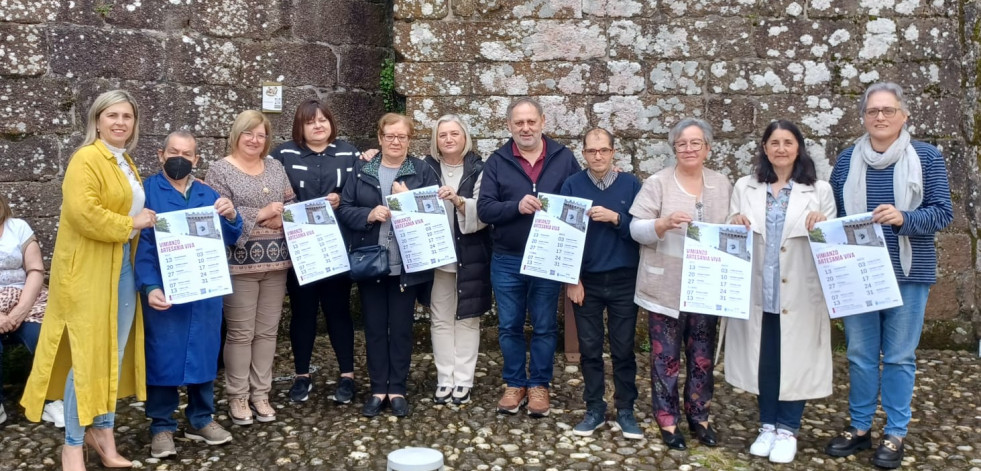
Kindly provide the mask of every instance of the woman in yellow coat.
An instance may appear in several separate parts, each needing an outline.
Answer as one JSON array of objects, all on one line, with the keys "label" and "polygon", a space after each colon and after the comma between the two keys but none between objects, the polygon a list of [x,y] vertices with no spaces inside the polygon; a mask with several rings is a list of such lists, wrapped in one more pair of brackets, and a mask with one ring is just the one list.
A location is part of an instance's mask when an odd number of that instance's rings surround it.
[{"label": "woman in yellow coat", "polygon": [[132,272],[132,259],[140,230],[155,225],[155,213],[143,208],[144,194],[135,164],[127,153],[135,148],[139,131],[138,108],[131,95],[123,90],[114,90],[98,96],[89,110],[85,140],[69,161],[63,181],[63,204],[51,267],[48,307],[38,343],[33,368],[22,400],[28,420],[39,421],[45,400],[65,397],[65,445],[62,451],[62,467],[66,470],[84,469],[83,442],[97,452],[107,467],[129,467],[133,464],[117,453],[112,430],[117,397],[135,394],[145,398],[145,378],[141,315]]}]

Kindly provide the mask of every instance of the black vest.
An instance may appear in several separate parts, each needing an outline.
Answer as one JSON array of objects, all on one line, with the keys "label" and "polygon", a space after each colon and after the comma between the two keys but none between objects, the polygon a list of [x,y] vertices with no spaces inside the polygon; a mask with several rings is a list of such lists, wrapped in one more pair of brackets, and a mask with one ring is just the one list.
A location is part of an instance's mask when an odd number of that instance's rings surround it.
[{"label": "black vest", "polygon": [[[492,252],[489,226],[472,234],[461,234],[457,213],[453,210],[453,228],[455,235],[455,247],[457,255],[457,289],[458,301],[456,319],[463,319],[477,317],[490,310],[491,305],[490,261]],[[463,174],[459,187],[456,191],[459,196],[473,199],[475,186],[484,166],[483,160],[472,151],[464,157],[464,167]],[[439,161],[428,155],[424,160],[431,165],[442,181],[442,174]]]}]

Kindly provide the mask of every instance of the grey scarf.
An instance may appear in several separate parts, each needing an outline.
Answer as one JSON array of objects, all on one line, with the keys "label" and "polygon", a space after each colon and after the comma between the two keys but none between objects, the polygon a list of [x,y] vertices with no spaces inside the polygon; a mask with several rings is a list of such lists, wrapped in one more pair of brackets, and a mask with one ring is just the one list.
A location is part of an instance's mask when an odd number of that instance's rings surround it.
[{"label": "grey scarf", "polygon": [[[880,170],[894,164],[893,188],[895,207],[902,211],[908,211],[919,207],[923,199],[923,179],[921,161],[910,143],[911,137],[905,127],[897,138],[884,153],[875,152],[871,147],[870,136],[866,133],[857,140],[853,151],[848,174],[843,187],[843,198],[846,214],[850,215],[867,212],[866,172],[868,167]],[[907,236],[898,236],[901,265],[904,275],[908,276],[911,268],[912,260],[912,248]]]}]

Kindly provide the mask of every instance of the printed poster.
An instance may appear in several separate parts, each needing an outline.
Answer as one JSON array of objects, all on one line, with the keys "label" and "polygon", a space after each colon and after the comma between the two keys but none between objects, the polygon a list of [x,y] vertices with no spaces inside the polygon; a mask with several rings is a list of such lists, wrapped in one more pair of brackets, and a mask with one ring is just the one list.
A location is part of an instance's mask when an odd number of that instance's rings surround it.
[{"label": "printed poster", "polygon": [[682,274],[682,283],[679,306],[681,311],[691,312],[743,319],[750,318],[751,297],[753,232],[742,225],[715,224],[700,222],[692,222],[687,229],[684,248]]},{"label": "printed poster", "polygon": [[169,303],[180,304],[230,294],[232,290],[226,255],[226,248],[222,235],[220,217],[213,207],[198,208],[157,214],[157,221],[154,229],[165,297]]},{"label": "printed poster", "polygon": [[431,186],[387,196],[386,203],[392,213],[391,223],[399,248],[405,271],[411,273],[439,267],[457,261],[452,231],[443,201],[437,197],[438,186]]},{"label": "printed poster", "polygon": [[830,317],[836,318],[899,306],[903,304],[898,285],[880,224],[872,223],[872,213],[864,213],[817,223],[809,235],[809,241]]},{"label": "printed poster", "polygon": [[586,233],[590,219],[587,213],[593,201],[587,199],[544,193],[538,193],[543,209],[534,213],[534,220],[527,240],[521,264],[520,273],[570,284],[578,283],[580,272]]},{"label": "printed poster", "polygon": [[322,197],[285,206],[282,216],[287,245],[291,256],[293,268],[300,286],[341,273],[349,271],[349,260],[345,244],[333,210],[325,197]]}]

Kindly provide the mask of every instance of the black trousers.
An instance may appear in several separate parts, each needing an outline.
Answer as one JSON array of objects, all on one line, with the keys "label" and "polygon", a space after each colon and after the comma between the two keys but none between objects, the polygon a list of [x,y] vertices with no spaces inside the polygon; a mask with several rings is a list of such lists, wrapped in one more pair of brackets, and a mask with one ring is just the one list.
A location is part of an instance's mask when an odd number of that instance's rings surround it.
[{"label": "black trousers", "polygon": [[605,380],[603,356],[604,330],[604,310],[607,310],[607,326],[613,369],[615,408],[620,409],[632,409],[638,394],[636,384],[636,362],[634,348],[638,308],[633,302],[636,280],[636,268],[624,268],[603,272],[582,272],[581,279],[585,294],[582,306],[573,304],[581,357],[581,364],[585,385],[583,398],[589,410],[605,410],[607,405],[604,400]]},{"label": "black trousers", "polygon": [[412,328],[415,305],[418,286],[405,287],[404,291],[400,290],[399,276],[386,276],[380,279],[358,283],[365,327],[367,364],[372,394],[388,394],[405,395],[407,390],[406,382],[409,370],[413,343]]},{"label": "black trousers", "polygon": [[340,373],[350,373],[354,371],[354,327],[350,312],[350,299],[352,282],[346,273],[300,286],[292,268],[288,273],[287,286],[291,307],[290,336],[294,360],[295,374],[308,374],[317,330],[317,314],[322,309],[326,323],[328,335],[338,363]]}]

